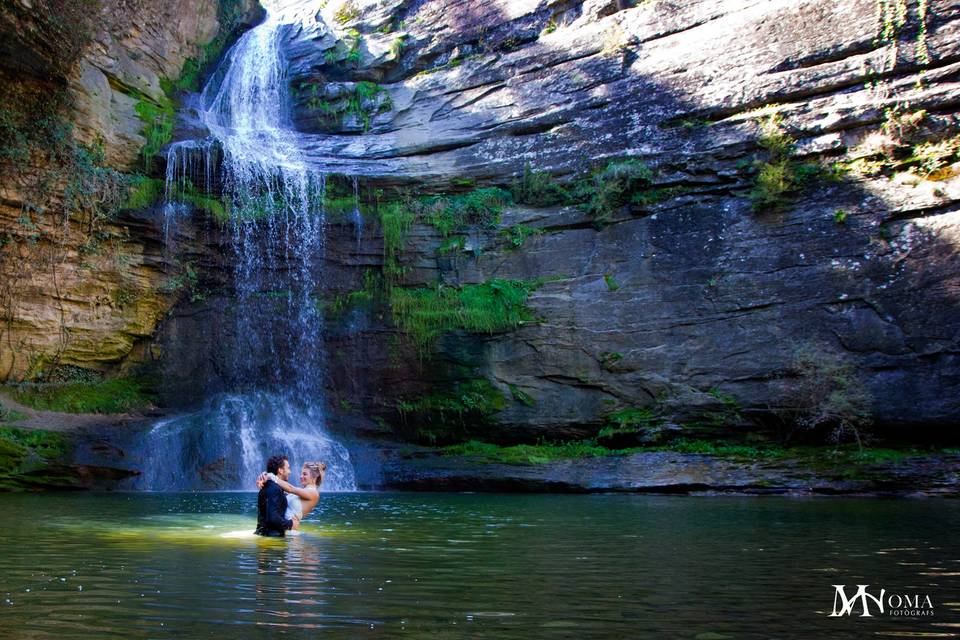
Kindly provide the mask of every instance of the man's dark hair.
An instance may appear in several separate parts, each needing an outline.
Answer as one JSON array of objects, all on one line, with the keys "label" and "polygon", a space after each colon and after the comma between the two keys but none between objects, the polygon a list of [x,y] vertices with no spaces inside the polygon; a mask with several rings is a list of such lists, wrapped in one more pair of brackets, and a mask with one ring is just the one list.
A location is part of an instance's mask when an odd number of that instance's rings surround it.
[{"label": "man's dark hair", "polygon": [[266,471],[272,473],[277,474],[279,470],[283,465],[284,461],[288,460],[287,456],[281,455],[276,455],[269,458],[266,465]]}]

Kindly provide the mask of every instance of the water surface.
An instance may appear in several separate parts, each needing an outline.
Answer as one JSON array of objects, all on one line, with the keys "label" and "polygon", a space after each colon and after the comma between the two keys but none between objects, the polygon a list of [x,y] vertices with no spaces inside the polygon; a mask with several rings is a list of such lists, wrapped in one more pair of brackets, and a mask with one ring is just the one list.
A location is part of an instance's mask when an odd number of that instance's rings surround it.
[{"label": "water surface", "polygon": [[[253,538],[256,494],[129,494],[0,495],[4,524],[0,531],[0,637],[34,638],[149,637],[257,638],[277,636],[341,638],[435,637],[444,638],[769,638],[954,637],[960,634],[960,547],[956,541],[960,504],[954,501],[754,498],[695,498],[615,495],[326,494],[299,537],[279,540]],[[900,593],[929,594],[935,609],[932,618],[831,617],[835,584],[863,584]]]}]

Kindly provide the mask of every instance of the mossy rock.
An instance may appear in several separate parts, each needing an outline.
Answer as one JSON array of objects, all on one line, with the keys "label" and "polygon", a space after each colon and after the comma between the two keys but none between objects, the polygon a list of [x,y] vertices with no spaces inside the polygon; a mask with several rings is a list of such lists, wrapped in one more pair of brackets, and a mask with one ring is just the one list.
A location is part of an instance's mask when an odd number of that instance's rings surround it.
[{"label": "mossy rock", "polygon": [[67,413],[91,413],[110,414],[125,413],[142,409],[150,406],[153,398],[144,388],[143,384],[138,380],[122,378],[91,382],[78,382],[63,384],[42,384],[24,385],[16,389],[14,396],[16,401],[36,409]]},{"label": "mossy rock", "polygon": [[68,465],[62,464],[72,448],[69,442],[62,434],[47,431],[1,427],[0,432],[0,490],[23,490],[51,488],[81,488],[81,482],[76,470]]}]

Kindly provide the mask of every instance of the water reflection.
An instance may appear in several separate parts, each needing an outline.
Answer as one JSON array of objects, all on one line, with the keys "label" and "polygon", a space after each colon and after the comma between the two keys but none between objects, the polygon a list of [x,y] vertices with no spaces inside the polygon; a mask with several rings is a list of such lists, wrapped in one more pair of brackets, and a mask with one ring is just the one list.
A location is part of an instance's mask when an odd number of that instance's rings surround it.
[{"label": "water reflection", "polygon": [[[960,504],[944,501],[911,501],[665,498],[648,496],[541,496],[349,494],[325,495],[300,536],[282,540],[248,536],[255,523],[254,494],[0,495],[9,526],[0,530],[0,596],[4,597],[0,637],[195,637],[232,638],[321,631],[328,637],[450,637],[721,638],[865,637],[876,634],[958,634],[960,551],[952,535],[960,521]],[[862,583],[898,592],[930,593],[936,611],[932,619],[830,618],[834,585]],[[40,527],[31,521],[39,513],[46,514]]]}]

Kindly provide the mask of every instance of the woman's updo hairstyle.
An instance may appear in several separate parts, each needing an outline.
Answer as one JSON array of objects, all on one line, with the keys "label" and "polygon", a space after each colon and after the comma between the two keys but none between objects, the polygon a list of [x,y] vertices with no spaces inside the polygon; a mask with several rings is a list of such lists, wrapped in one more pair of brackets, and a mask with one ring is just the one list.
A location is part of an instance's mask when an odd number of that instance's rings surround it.
[{"label": "woman's updo hairstyle", "polygon": [[327,466],[325,462],[317,461],[307,462],[303,465],[308,471],[312,479],[315,480],[318,487],[322,484],[323,477],[327,469]]}]

